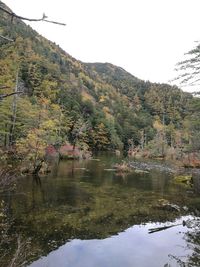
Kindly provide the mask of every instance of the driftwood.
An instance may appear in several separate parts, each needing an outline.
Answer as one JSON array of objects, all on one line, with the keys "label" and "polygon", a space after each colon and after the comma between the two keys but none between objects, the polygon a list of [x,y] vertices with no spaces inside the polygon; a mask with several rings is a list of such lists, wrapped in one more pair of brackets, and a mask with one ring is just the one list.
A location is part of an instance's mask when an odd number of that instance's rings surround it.
[{"label": "driftwood", "polygon": [[30,244],[29,240],[22,240],[21,236],[20,235],[17,239],[17,245],[16,250],[10,263],[8,266],[9,267],[22,267],[27,265],[27,254],[30,250]]},{"label": "driftwood", "polygon": [[[199,228],[200,226],[200,218],[195,218],[197,219],[190,219],[192,220],[188,219],[186,222],[184,219],[182,223],[180,223],[167,226],[160,227],[150,228],[148,231],[149,234],[151,234],[161,231],[168,229],[172,227],[179,226],[179,225],[186,226],[188,228],[195,228],[195,227]],[[198,210],[197,212],[199,212]]]},{"label": "driftwood", "polygon": [[149,229],[148,232],[150,234],[161,231],[171,228],[176,226],[183,225],[182,223],[180,224],[179,224],[167,226],[160,227],[154,228]]}]

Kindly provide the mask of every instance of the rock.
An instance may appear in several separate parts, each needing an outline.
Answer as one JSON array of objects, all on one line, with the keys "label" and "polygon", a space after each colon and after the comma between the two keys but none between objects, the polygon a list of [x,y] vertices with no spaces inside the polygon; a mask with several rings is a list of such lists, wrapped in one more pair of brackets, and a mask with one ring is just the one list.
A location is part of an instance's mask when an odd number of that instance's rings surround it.
[{"label": "rock", "polygon": [[182,209],[187,212],[189,209],[187,206],[184,206]]},{"label": "rock", "polygon": [[175,212],[180,212],[180,207],[178,205],[169,203],[168,201],[164,199],[160,199],[158,202],[160,203],[154,207],[162,210],[163,210]]},{"label": "rock", "polygon": [[171,211],[175,211],[180,212],[180,207],[178,205],[174,204],[169,204],[165,206],[167,207],[166,208],[170,211],[171,209]]},{"label": "rock", "polygon": [[183,183],[189,186],[192,184],[192,175],[178,175],[180,176],[175,176],[174,179],[175,182],[178,183]]},{"label": "rock", "polygon": [[200,217],[200,211],[197,209],[196,208],[194,212],[195,216]]},{"label": "rock", "polygon": [[175,171],[172,168],[163,164],[159,164],[151,162],[145,163],[147,162],[131,161],[129,164],[131,168],[137,169],[141,170],[150,171],[154,169],[159,169],[161,171],[173,173]]}]

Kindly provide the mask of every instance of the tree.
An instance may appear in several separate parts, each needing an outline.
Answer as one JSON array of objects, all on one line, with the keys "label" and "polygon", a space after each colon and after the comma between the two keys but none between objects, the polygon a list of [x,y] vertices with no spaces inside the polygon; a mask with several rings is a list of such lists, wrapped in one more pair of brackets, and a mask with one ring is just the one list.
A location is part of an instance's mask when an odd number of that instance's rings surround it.
[{"label": "tree", "polygon": [[106,127],[103,122],[99,122],[94,128],[91,133],[91,134],[93,145],[97,150],[103,150],[107,149],[110,143],[109,138],[109,134],[106,128]]},{"label": "tree", "polygon": [[[42,17],[38,19],[32,18],[28,18],[20,16],[16,14],[10,10],[8,10],[6,6],[0,1],[0,11],[4,14],[5,14],[11,18],[11,22],[13,22],[14,19],[18,19],[26,21],[42,22],[46,22],[55,24],[64,26],[67,24],[63,23],[50,20],[47,20],[48,17],[43,13]],[[14,90],[16,91],[9,93],[0,94],[0,101],[10,96],[17,95],[23,92]],[[7,36],[2,36],[4,35],[0,34],[0,39],[2,39],[7,42],[14,42],[14,40]],[[10,86],[4,85],[0,85],[0,89],[8,89],[9,87]]]},{"label": "tree", "polygon": [[176,70],[180,72],[179,76],[174,79],[174,80],[178,80],[182,86],[199,86],[200,84],[200,43],[198,43],[197,46],[185,54],[187,58],[185,60],[178,63],[177,66]]},{"label": "tree", "polygon": [[22,161],[29,165],[32,172],[36,174],[42,166],[42,164],[45,160],[46,148],[50,145],[55,144],[60,141],[61,135],[61,125],[62,113],[59,106],[51,103],[49,99],[45,98],[39,98],[37,104],[33,105],[32,110],[34,110],[33,116],[31,121],[31,125],[29,125],[29,129],[24,134],[20,136],[16,142],[16,150]]},{"label": "tree", "polygon": [[[184,130],[187,136],[185,144],[185,151],[189,153],[199,153],[200,149],[200,125],[199,121],[200,113],[200,101],[199,97],[194,97],[190,102],[188,106],[188,112],[186,117],[185,118],[185,126]],[[200,84],[200,43],[198,43],[196,47],[188,52],[186,55],[187,59],[177,64],[177,69],[180,73],[178,77],[175,79],[179,81],[181,85],[186,86],[190,86],[190,87],[194,86],[198,88]],[[193,93],[200,96],[200,92],[195,92]]]},{"label": "tree", "polygon": [[200,120],[199,122],[200,114],[200,99],[195,97],[191,102],[190,105],[190,114],[186,117],[185,122],[185,130],[187,131],[188,139],[186,146],[187,151],[192,152],[199,152],[200,150]]}]

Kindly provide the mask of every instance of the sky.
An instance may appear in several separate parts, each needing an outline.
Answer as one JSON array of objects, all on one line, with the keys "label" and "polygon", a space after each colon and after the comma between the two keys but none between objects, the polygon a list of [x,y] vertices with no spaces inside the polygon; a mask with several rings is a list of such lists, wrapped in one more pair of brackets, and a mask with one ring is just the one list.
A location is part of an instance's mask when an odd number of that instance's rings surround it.
[{"label": "sky", "polygon": [[[6,4],[17,14],[31,18],[40,18],[44,12],[50,19],[66,23],[66,26],[59,26],[43,22],[31,23],[32,27],[45,37],[61,46],[64,50],[77,59],[86,62],[109,62],[123,68],[138,78],[152,82],[167,83],[178,75],[175,69],[176,63],[184,59],[184,54],[196,45],[195,41],[200,40],[200,30],[199,32],[200,18],[199,14],[200,6],[200,0],[55,0],[1,0]],[[194,92],[194,88],[186,88],[181,89]]]}]

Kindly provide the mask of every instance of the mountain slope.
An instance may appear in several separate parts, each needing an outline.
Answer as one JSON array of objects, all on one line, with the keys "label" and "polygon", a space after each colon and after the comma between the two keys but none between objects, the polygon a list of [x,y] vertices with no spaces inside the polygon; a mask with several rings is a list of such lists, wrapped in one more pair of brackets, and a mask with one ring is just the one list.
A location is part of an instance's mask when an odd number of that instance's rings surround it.
[{"label": "mountain slope", "polygon": [[[145,145],[156,136],[156,130],[153,125],[155,120],[162,121],[165,115],[165,125],[172,124],[174,128],[181,129],[183,120],[187,113],[187,108],[192,96],[175,87],[163,84],[157,84],[143,81],[135,77],[121,68],[108,63],[84,63],[75,59],[55,44],[40,35],[24,23],[18,19],[11,21],[9,16],[0,11],[0,33],[16,41],[11,43],[0,40],[1,44],[0,51],[0,85],[7,85],[14,89],[17,75],[19,80],[18,87],[26,93],[18,98],[19,106],[13,138],[9,138],[13,124],[9,108],[13,99],[8,99],[1,103],[1,122],[0,145],[10,145],[8,139],[15,143],[19,138],[26,136],[32,126],[28,121],[23,121],[21,117],[20,103],[26,102],[32,109],[41,109],[41,99],[48,99],[50,114],[53,105],[57,105],[57,107],[64,118],[62,128],[58,129],[59,135],[48,143],[62,143],[67,140],[72,143],[78,143],[82,146],[86,145],[93,149],[110,149],[126,147],[133,145],[141,145],[145,136]],[[19,128],[25,128],[25,132]],[[53,117],[49,114],[49,119]]]}]

